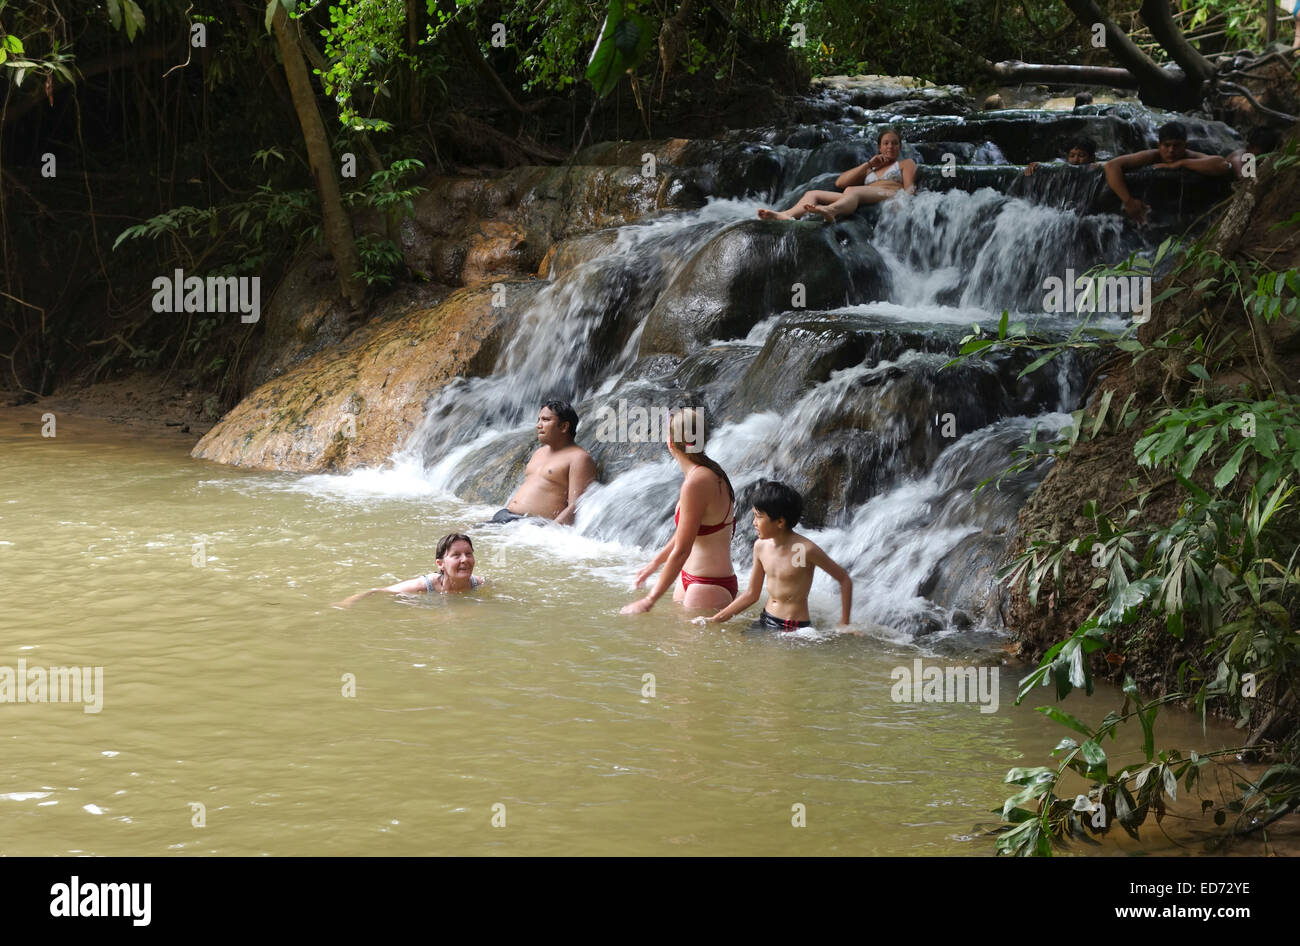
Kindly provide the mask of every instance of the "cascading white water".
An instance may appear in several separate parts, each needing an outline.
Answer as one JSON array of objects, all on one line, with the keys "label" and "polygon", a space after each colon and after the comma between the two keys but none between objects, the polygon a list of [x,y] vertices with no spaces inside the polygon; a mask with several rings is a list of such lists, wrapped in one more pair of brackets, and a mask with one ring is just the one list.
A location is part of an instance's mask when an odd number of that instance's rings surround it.
[{"label": "cascading white water", "polygon": [[921,192],[891,200],[883,206],[873,242],[894,270],[897,301],[905,305],[930,306],[946,298],[962,307],[983,309],[997,314],[1004,307],[1020,313],[1041,312],[1044,279],[1052,275],[1063,277],[1068,267],[1080,273],[1100,260],[1126,256],[1124,223],[1117,217],[1081,217],[1073,211],[1038,205],[985,188],[975,191]]},{"label": "cascading white water", "polygon": [[[727,469],[739,494],[761,477],[791,480],[821,467],[830,430],[854,462],[831,469],[869,477],[880,488],[825,513],[828,526],[807,532],[850,571],[857,584],[854,618],[909,634],[945,626],[950,612],[918,593],[923,583],[944,570],[947,556],[975,538],[995,548],[1013,526],[1016,511],[1042,471],[1024,474],[973,499],[973,486],[1000,473],[1036,424],[1045,438],[1066,422],[1082,390],[1081,366],[1057,363],[1043,376],[1017,381],[1018,365],[987,362],[945,374],[940,369],[956,350],[954,323],[993,325],[1004,308],[1031,319],[1036,331],[1066,331],[1073,317],[1042,312],[1043,279],[1128,255],[1133,237],[1115,216],[1084,216],[1066,200],[1048,207],[987,189],[905,195],[882,204],[871,240],[893,277],[890,299],[821,313],[822,325],[851,334],[855,318],[898,325],[903,338],[930,337],[923,351],[905,347],[822,376],[784,403],[752,403],[743,413],[709,429],[708,453]],[[692,362],[661,355],[639,363],[638,344],[651,305],[705,243],[730,225],[755,217],[756,201],[712,199],[704,208],[622,228],[607,248],[552,280],[514,319],[512,334],[490,376],[448,385],[431,403],[425,422],[398,455],[405,468],[422,463],[427,481],[437,489],[459,489],[496,457],[515,456],[532,440],[531,422],[540,401],[549,395],[587,403],[587,410],[629,390],[669,403],[677,392],[676,366]],[[603,548],[657,545],[668,537],[681,474],[665,451],[636,453],[643,458],[593,487],[581,503],[572,536]],[[747,337],[718,340],[696,355],[743,371],[788,321],[807,318],[807,311],[757,318]],[[975,424],[935,446],[935,429],[954,412],[953,402],[988,395],[996,401]],[[814,587],[814,610],[823,618],[834,612],[835,588],[822,577]],[[736,510],[742,529],[733,552],[743,578],[749,510]],[[809,152],[781,148],[785,165],[803,165]],[[590,443],[594,423],[588,414],[578,441]],[[626,580],[620,568],[597,570],[612,581]],[[990,161],[1001,156],[991,141],[979,153]],[[982,612],[983,621],[997,623],[996,602]]]},{"label": "cascading white water", "polygon": [[442,389],[429,405],[424,420],[400,450],[396,459],[423,458],[431,463],[434,486],[449,489],[456,465],[447,462],[450,451],[465,457],[467,444],[488,442],[494,432],[512,431],[531,421],[542,399],[559,395],[576,401],[623,371],[635,354],[635,347],[625,346],[622,356],[602,367],[597,377],[584,384],[580,374],[589,359],[592,333],[609,314],[635,296],[657,294],[689,260],[692,254],[723,225],[734,222],[738,213],[751,212],[749,203],[721,199],[692,214],[668,216],[652,222],[621,227],[610,247],[547,284],[518,314],[490,376],[455,382]]},{"label": "cascading white water", "polygon": [[[445,389],[406,453],[426,457],[426,476],[435,487],[448,488],[464,478],[467,464],[482,463],[482,447],[514,448],[531,437],[530,420],[540,399],[553,391],[587,393],[613,390],[635,353],[632,345],[578,389],[577,367],[589,358],[590,335],[610,300],[657,293],[704,242],[729,223],[751,216],[755,203],[717,200],[701,210],[643,226],[624,227],[608,252],[578,265],[540,293],[519,319],[517,332],[502,352],[493,375]],[[964,537],[986,530],[1003,531],[1013,523],[1016,502],[996,512],[995,521],[978,521],[969,494],[973,485],[1005,468],[1012,448],[1027,439],[1032,422],[1058,426],[1077,389],[1063,370],[1055,376],[1060,398],[1041,418],[1009,417],[955,438],[928,471],[909,470],[892,451],[914,434],[901,418],[882,415],[870,432],[882,455],[879,477],[892,484],[844,513],[839,525],[809,532],[846,566],[859,584],[855,616],[874,624],[913,631],[944,616],[916,592],[919,584]],[[1024,287],[1053,267],[1043,249],[1078,241],[1081,217],[984,190],[975,192],[921,193],[883,206],[873,241],[893,271],[895,292],[891,301],[844,309],[897,319],[902,323],[992,321],[1009,298],[1019,308],[1031,299]],[[867,388],[894,374],[922,371],[937,378],[946,355],[907,350],[891,360],[858,364],[834,373],[781,411],[761,410],[710,431],[708,452],[728,470],[739,492],[762,477],[787,479],[817,449],[817,434]],[[582,502],[574,530],[589,539],[650,547],[671,533],[671,513],[682,474],[665,453],[639,464],[595,488]],[[781,317],[759,323],[762,330],[718,346],[720,357],[751,358]],[[954,479],[950,471],[961,462],[977,466],[976,476]],[[818,600],[829,605],[836,591],[818,582]],[[742,570],[749,551],[739,539],[734,553]],[[1119,226],[1100,228],[1118,240]],[[459,413],[459,429],[447,416]],[[637,306],[641,319],[650,306]]]}]

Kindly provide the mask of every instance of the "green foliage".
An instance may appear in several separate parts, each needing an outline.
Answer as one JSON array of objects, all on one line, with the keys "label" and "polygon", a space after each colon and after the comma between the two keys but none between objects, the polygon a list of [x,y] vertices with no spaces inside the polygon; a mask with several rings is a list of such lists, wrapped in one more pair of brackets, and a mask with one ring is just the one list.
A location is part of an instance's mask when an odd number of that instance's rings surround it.
[{"label": "green foliage", "polygon": [[[1132,678],[1126,678],[1123,689],[1125,700],[1119,711],[1109,713],[1095,729],[1056,707],[1042,706],[1037,710],[1081,737],[1063,737],[1050,754],[1059,759],[1055,766],[1011,768],[1004,782],[1023,786],[1005,801],[1000,813],[1005,824],[994,846],[999,855],[1050,856],[1054,847],[1070,839],[1093,845],[1116,824],[1135,840],[1149,815],[1162,822],[1169,803],[1176,802],[1180,780],[1190,793],[1199,781],[1204,766],[1219,757],[1230,757],[1235,749],[1201,755],[1193,751],[1185,757],[1177,750],[1155,750],[1154,723],[1159,707],[1178,698],[1174,694],[1143,703]],[[1118,727],[1134,719],[1138,721],[1144,733],[1143,754],[1146,761],[1126,765],[1114,772],[1103,742],[1116,739]],[[1071,797],[1058,794],[1061,782],[1070,773],[1092,783],[1088,792]],[[1021,700],[1037,685],[1037,673],[1021,681]]]},{"label": "green foliage", "polygon": [[203,255],[208,256],[229,239],[233,242],[224,254],[232,260],[232,272],[258,272],[273,248],[271,241],[287,235],[293,237],[293,245],[319,236],[315,191],[308,189],[283,191],[264,183],[247,199],[216,207],[201,208],[187,205],[174,208],[122,231],[114,242],[114,251],[126,240],[147,238],[154,239],[167,235],[180,239],[207,239],[212,241]]},{"label": "green foliage", "polygon": [[[389,85],[400,70],[419,71],[422,64],[420,58],[410,55],[405,46],[406,15],[404,0],[334,0],[327,5],[329,24],[320,31],[328,66],[326,71],[314,69],[327,93],[334,98],[339,108],[339,120],[345,127],[382,131],[391,127],[387,121],[360,114],[356,100],[357,91],[366,89],[372,102],[391,96]],[[299,4],[294,14],[300,18],[317,4]]]},{"label": "green foliage", "polygon": [[[210,243],[199,255],[206,258],[222,250],[219,258],[228,259],[231,273],[258,273],[269,257],[284,252],[284,238],[289,237],[291,249],[320,238],[318,201],[314,189],[281,189],[268,183],[259,185],[250,197],[218,207],[179,206],[121,231],[113,245],[115,251],[125,240],[170,237],[179,240],[207,239]],[[352,209],[369,207],[378,211],[393,223],[414,213],[414,198],[426,189],[421,186],[402,186],[404,180],[424,169],[424,163],[414,158],[394,160],[388,169],[372,174],[360,187],[343,194],[344,205]],[[396,248],[387,251],[370,245],[371,262],[364,269],[374,274],[379,285],[393,281],[382,274],[394,272],[391,257]],[[284,160],[277,148],[256,151],[252,159],[265,168],[271,159]]]},{"label": "green foliage", "polygon": [[384,288],[392,284],[404,269],[404,261],[400,248],[391,241],[372,234],[364,234],[356,240],[356,248],[363,268],[355,275],[369,285]]},{"label": "green foliage", "polygon": [[416,158],[395,160],[387,169],[373,173],[361,188],[351,191],[344,196],[344,204],[349,207],[370,206],[380,211],[388,219],[394,222],[414,215],[414,198],[427,189],[422,186],[401,187],[402,180],[425,168],[425,164]]},{"label": "green foliage", "polygon": [[572,87],[583,77],[589,50],[600,25],[598,7],[573,0],[543,0],[532,4],[513,4],[501,14],[510,36],[521,38],[512,45],[519,56],[519,68],[524,77],[524,89],[544,89],[563,90]]},{"label": "green foliage", "polygon": [[[1194,5],[1189,5],[1188,11],[1190,15],[1183,23],[1184,32],[1191,36],[1211,30],[1224,32],[1225,48],[1234,49],[1260,47],[1265,30],[1265,5],[1251,0],[1198,0]],[[1279,8],[1279,17],[1284,12]]]},{"label": "green foliage", "polygon": [[888,4],[863,4],[853,0],[790,0],[775,19],[784,35],[791,36],[797,24],[803,24],[806,41],[800,49],[814,75],[865,73],[914,76],[940,83],[982,83],[988,80],[974,63],[978,56],[991,60],[1060,61],[1070,56],[1070,38],[1077,28],[1070,10],[1057,0],[1028,0],[1016,6],[996,0],[897,0]]},{"label": "green foliage", "polygon": [[[70,68],[74,57],[61,51],[61,43],[53,30],[47,27],[42,28],[33,23],[27,23],[21,16],[9,22],[8,26],[22,29],[26,26],[35,28],[36,36],[42,46],[48,44],[49,50],[39,54],[31,47],[33,38],[30,34],[26,43],[18,33],[9,31],[4,25],[0,25],[0,65],[9,71],[0,74],[11,77],[15,87],[21,87],[28,73],[47,75],[56,74],[71,84],[74,78]],[[0,1],[0,13],[4,12],[6,4]]]},{"label": "green foliage", "polygon": [[[1036,670],[1022,681],[1020,700],[1040,685],[1052,685],[1059,700],[1078,687],[1093,693],[1092,664],[1097,656],[1119,665],[1144,645],[1151,628],[1162,628],[1190,654],[1179,669],[1177,687],[1159,700],[1143,705],[1131,678],[1125,684],[1125,705],[1094,730],[1054,707],[1039,710],[1090,739],[1064,739],[1053,753],[1063,757],[1056,769],[1013,770],[1007,780],[1023,786],[1002,808],[1005,825],[996,850],[1008,854],[1050,854],[1054,843],[1091,840],[1117,821],[1134,839],[1149,813],[1160,820],[1181,779],[1190,793],[1206,763],[1231,757],[1240,747],[1205,756],[1155,749],[1154,708],[1164,702],[1189,701],[1204,718],[1212,701],[1237,718],[1242,729],[1282,713],[1293,732],[1277,750],[1280,761],[1257,780],[1237,781],[1240,796],[1228,798],[1215,812],[1218,825],[1235,813],[1240,826],[1274,818],[1300,805],[1299,750],[1295,711],[1284,708],[1300,684],[1300,520],[1291,501],[1300,467],[1300,397],[1278,392],[1265,397],[1236,396],[1213,385],[1214,374],[1240,359],[1240,340],[1200,314],[1219,300],[1264,324],[1281,319],[1295,321],[1300,282],[1294,270],[1275,272],[1256,262],[1223,259],[1197,244],[1173,264],[1173,276],[1157,300],[1184,294],[1189,310],[1181,323],[1142,343],[1128,331],[1107,340],[1136,363],[1151,356],[1185,371],[1191,388],[1179,402],[1139,408],[1132,394],[1116,412],[1108,390],[1092,411],[1075,411],[1073,422],[1054,443],[1030,442],[1013,470],[1068,452],[1078,441],[1143,425],[1132,452],[1145,477],[1128,481],[1129,496],[1110,511],[1089,500],[1081,510],[1088,529],[1068,537],[1037,533],[1000,575],[1036,605],[1044,594],[1064,595],[1063,570],[1079,556],[1091,558],[1100,602],[1070,637],[1048,650]],[[959,359],[1005,346],[1042,348],[1031,369],[1070,348],[1092,347],[1097,339],[1033,340],[1004,316],[995,339],[976,332],[965,339]],[[1142,726],[1145,762],[1109,775],[1099,742],[1132,718]],[[1165,487],[1176,484],[1184,496],[1172,516],[1149,517],[1148,508]],[[1067,770],[1091,781],[1090,793],[1072,801],[1055,793]],[[1130,257],[1120,272],[1149,271],[1172,251],[1167,242],[1150,262]]]},{"label": "green foliage", "polygon": [[133,42],[137,33],[143,31],[145,24],[144,12],[134,0],[107,0],[107,8],[113,29],[125,29],[129,41]]},{"label": "green foliage", "polygon": [[623,73],[634,71],[643,60],[654,43],[655,31],[650,21],[636,10],[635,6],[626,0],[610,0],[607,14],[585,75],[595,88],[598,97],[604,98],[615,89]]},{"label": "green foliage", "polygon": [[[414,214],[414,198],[427,189],[421,186],[401,186],[404,178],[413,175],[425,167],[419,159],[400,159],[392,163],[388,169],[374,173],[362,187],[345,195],[344,202],[347,206],[369,206],[379,211],[393,227],[403,218],[408,218]],[[366,234],[357,240],[357,251],[363,268],[356,275],[371,286],[386,287],[392,284],[406,268],[400,247],[391,241],[371,234]]]}]

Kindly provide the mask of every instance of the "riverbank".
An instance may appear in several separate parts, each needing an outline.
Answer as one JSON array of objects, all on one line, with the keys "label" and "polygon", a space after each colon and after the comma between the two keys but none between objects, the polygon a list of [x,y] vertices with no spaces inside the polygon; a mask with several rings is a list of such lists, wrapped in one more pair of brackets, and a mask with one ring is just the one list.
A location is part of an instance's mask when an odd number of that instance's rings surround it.
[{"label": "riverbank", "polygon": [[23,415],[53,413],[58,424],[65,415],[72,415],[80,422],[109,424],[124,431],[148,431],[188,444],[189,449],[216,423],[211,403],[203,403],[211,396],[185,385],[161,372],[137,372],[124,377],[90,384],[66,383],[46,397],[35,398],[24,392],[0,388],[0,404],[6,412]]}]

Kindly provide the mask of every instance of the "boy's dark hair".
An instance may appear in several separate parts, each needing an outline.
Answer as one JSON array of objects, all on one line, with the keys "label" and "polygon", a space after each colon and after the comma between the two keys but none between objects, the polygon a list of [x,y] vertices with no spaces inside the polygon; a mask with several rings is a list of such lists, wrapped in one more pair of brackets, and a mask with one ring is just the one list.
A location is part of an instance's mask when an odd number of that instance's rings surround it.
[{"label": "boy's dark hair", "polygon": [[803,500],[798,492],[784,483],[761,479],[754,486],[751,496],[751,505],[773,520],[784,519],[786,529],[793,529],[798,523],[803,513]]},{"label": "boy's dark hair", "polygon": [[1157,131],[1157,142],[1174,141],[1186,141],[1188,137],[1187,129],[1181,122],[1175,121],[1171,121],[1160,127]]},{"label": "boy's dark hair", "polygon": [[437,542],[435,560],[442,560],[453,544],[458,541],[463,541],[470,545],[471,552],[473,549],[472,541],[468,535],[453,533],[445,536]]},{"label": "boy's dark hair", "polygon": [[575,438],[579,420],[578,415],[569,401],[552,399],[543,403],[542,407],[551,410],[558,420],[569,423],[568,433],[571,439]]},{"label": "boy's dark hair", "polygon": [[1249,132],[1246,139],[1247,146],[1259,147],[1261,153],[1267,153],[1275,150],[1281,145],[1281,135],[1277,130],[1266,126],[1258,126]]},{"label": "boy's dark hair", "polygon": [[1066,153],[1077,148],[1084,151],[1088,154],[1090,160],[1096,160],[1096,144],[1092,138],[1085,136],[1078,136],[1067,141],[1066,146]]}]

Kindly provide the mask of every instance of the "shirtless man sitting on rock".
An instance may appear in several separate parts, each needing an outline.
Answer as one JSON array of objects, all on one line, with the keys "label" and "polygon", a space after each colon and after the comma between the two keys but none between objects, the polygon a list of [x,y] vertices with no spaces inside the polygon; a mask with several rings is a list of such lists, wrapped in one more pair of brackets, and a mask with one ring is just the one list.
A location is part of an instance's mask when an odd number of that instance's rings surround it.
[{"label": "shirtless man sitting on rock", "polygon": [[579,417],[567,401],[549,400],[540,407],[536,429],[541,447],[534,452],[526,467],[524,481],[504,508],[498,511],[490,522],[507,523],[529,516],[551,519],[560,524],[572,524],[580,496],[595,479],[596,467],[590,455],[574,442]]}]

